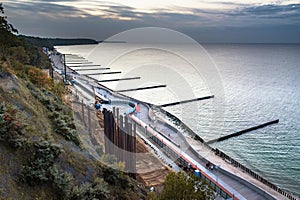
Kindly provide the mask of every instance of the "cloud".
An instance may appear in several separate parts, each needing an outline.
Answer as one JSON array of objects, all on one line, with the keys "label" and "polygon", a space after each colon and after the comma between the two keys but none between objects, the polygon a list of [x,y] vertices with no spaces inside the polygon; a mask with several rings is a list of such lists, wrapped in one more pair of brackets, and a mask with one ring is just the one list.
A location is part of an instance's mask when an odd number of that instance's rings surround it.
[{"label": "cloud", "polygon": [[246,8],[241,12],[257,15],[271,15],[269,14],[275,15],[273,14],[278,15],[283,14],[291,12],[296,12],[300,11],[300,4],[281,5],[272,5],[271,4],[267,5],[257,6]]},{"label": "cloud", "polygon": [[[275,32],[276,29],[286,28],[286,31],[277,32],[278,37],[273,36],[272,40],[277,41],[285,35],[290,35],[289,41],[294,40],[299,42],[300,38],[295,36],[300,33],[300,4],[280,5],[269,4],[267,5],[254,6],[250,4],[241,4],[233,2],[213,2],[211,3],[220,6],[223,4],[228,6],[229,9],[214,9],[194,8],[173,6],[151,10],[143,11],[136,8],[118,3],[112,3],[108,1],[88,1],[84,5],[82,1],[64,0],[53,0],[49,1],[44,0],[27,2],[23,1],[11,1],[4,3],[5,10],[8,14],[9,19],[19,30],[22,34],[56,37],[88,37],[100,40],[128,29],[149,26],[169,28],[185,32],[200,40],[204,38],[208,41],[220,41],[223,39],[227,41],[237,39],[251,41],[251,35],[256,35],[256,41],[269,40],[268,33]],[[261,40],[257,34],[257,33],[261,33]]]},{"label": "cloud", "polygon": [[[106,14],[101,17],[108,18],[110,18],[124,20],[141,20],[141,18],[144,13],[137,11],[133,8],[128,6],[114,5],[106,5],[105,7],[100,10],[102,11]],[[100,5],[99,7],[101,7]]]},{"label": "cloud", "polygon": [[[46,15],[50,17],[68,16],[68,17],[77,16],[82,16],[87,14],[82,11],[72,6],[69,6],[59,5],[51,3],[39,1],[37,2],[19,2],[15,1],[17,2],[11,2],[4,4],[5,8],[9,9],[13,13],[17,14],[20,12],[28,14],[32,16],[26,16],[29,17],[33,17],[36,15]],[[31,14],[34,13],[34,15]]]},{"label": "cloud", "polygon": [[277,5],[267,4],[269,5],[255,6],[247,7],[240,10],[237,10],[231,13],[231,15],[236,16],[254,16],[264,18],[274,18],[299,19],[300,13],[300,4],[281,5]]},{"label": "cloud", "polygon": [[202,8],[174,7],[153,10],[151,11],[140,11],[135,8],[118,3],[114,3],[107,1],[99,1],[95,0],[87,2],[84,5],[82,1],[66,0],[68,1],[52,0],[50,1],[42,0],[41,1],[27,2],[9,2],[6,7],[13,9],[36,13],[37,14],[44,14],[50,17],[86,17],[84,18],[95,16],[106,19],[127,20],[135,21],[136,20],[145,22],[147,24],[155,23],[158,19],[167,25],[173,25],[176,23],[181,26],[200,25],[208,25],[214,23],[219,26],[223,22],[226,24],[231,21],[238,24],[237,17],[241,22],[240,24],[250,23],[249,22],[254,19],[281,19],[284,21],[291,23],[300,18],[300,4],[280,5],[276,5],[270,4],[266,5],[254,6],[250,4],[244,4],[232,2],[219,2],[215,1],[210,3],[214,5],[230,5],[231,9],[206,9]]}]

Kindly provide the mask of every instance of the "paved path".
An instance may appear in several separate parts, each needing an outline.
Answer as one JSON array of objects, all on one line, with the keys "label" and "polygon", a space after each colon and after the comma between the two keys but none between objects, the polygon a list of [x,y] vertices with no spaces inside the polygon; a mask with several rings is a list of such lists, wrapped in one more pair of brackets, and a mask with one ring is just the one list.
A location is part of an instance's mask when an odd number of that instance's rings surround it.
[{"label": "paved path", "polygon": [[[210,159],[213,154],[212,152],[208,152],[208,148],[203,152],[197,152],[200,154],[194,154],[196,153],[189,148],[191,148],[189,144],[183,140],[181,133],[176,131],[159,120],[155,123],[150,119],[149,114],[150,111],[148,106],[146,104],[140,103],[141,111],[138,116],[140,119],[142,121],[150,126],[155,127],[155,130],[167,137],[175,143],[180,144],[180,149],[189,155],[195,160],[203,166],[205,166],[207,159],[212,163],[218,163],[214,160]],[[213,174],[218,177],[219,181],[221,180],[242,195],[245,199],[258,200],[269,199],[273,199],[264,196],[264,192],[261,193],[242,183],[242,181],[234,179],[226,174],[219,170],[208,170]],[[129,101],[125,101],[121,96],[116,95],[112,95],[104,89],[100,90],[102,95],[104,95],[112,101],[112,105],[117,105],[119,104],[120,112],[126,112],[126,109],[130,108],[128,104],[125,103]],[[207,153],[207,157],[205,158],[201,156],[201,153]],[[204,149],[203,145],[201,145],[201,149]],[[123,101],[123,105],[121,106],[122,103],[118,103]],[[223,167],[223,162],[220,166]],[[219,160],[223,160],[219,158]]]},{"label": "paved path", "polygon": [[[142,121],[150,126],[154,127],[159,133],[163,134],[175,143],[180,144],[180,149],[186,153],[203,166],[204,166],[208,160],[215,165],[219,165],[222,170],[208,170],[212,174],[219,180],[224,182],[239,193],[246,199],[257,200],[270,199],[289,199],[282,195],[255,179],[254,178],[222,160],[220,157],[214,155],[212,151],[199,142],[187,136],[183,136],[182,134],[166,124],[167,122],[163,119],[156,116],[158,120],[155,122],[149,117],[149,113],[154,116],[150,109],[148,105],[141,103],[141,111],[139,117]],[[121,113],[125,113],[127,109],[131,108],[126,104],[127,100],[120,95],[116,93],[112,94],[106,91],[103,87],[100,91],[104,95],[112,101],[112,106],[114,105],[119,107]],[[95,82],[88,78],[84,76],[80,76],[79,81],[87,87],[95,86],[99,86]],[[245,184],[244,183],[243,179],[261,188],[260,191],[254,189]],[[53,58],[55,64],[57,68],[62,68],[58,56]],[[236,178],[232,178],[232,176],[227,174],[229,172],[236,175]],[[266,195],[266,191],[267,192],[275,197],[271,198],[270,195]]]}]

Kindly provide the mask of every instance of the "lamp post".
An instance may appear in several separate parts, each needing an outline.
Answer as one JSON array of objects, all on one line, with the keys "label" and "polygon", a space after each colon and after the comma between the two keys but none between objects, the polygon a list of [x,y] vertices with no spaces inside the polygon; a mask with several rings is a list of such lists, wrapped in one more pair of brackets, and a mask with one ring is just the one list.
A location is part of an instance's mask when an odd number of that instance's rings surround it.
[{"label": "lamp post", "polygon": [[219,170],[221,166],[222,165],[216,165],[215,168],[217,171],[216,182],[218,183]]},{"label": "lamp post", "polygon": [[67,76],[66,67],[66,63],[65,54],[63,54],[63,58],[64,72],[64,83],[68,82],[67,81]]}]

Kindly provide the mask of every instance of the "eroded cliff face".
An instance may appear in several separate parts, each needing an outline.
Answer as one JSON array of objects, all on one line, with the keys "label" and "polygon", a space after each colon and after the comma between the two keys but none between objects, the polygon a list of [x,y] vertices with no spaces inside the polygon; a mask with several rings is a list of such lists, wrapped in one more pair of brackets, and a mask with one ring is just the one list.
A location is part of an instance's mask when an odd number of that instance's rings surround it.
[{"label": "eroded cliff face", "polygon": [[[55,119],[65,120],[63,124],[68,127],[68,130],[72,128],[72,114],[67,110],[69,109],[60,98],[55,96],[52,92],[15,75],[8,63],[1,63],[0,76],[0,160],[0,199],[116,199],[146,199],[147,194],[144,188],[125,174],[109,167],[92,157],[85,149],[82,143],[68,137],[65,132],[61,133],[66,127],[58,128]],[[77,135],[72,130],[69,134],[73,133],[76,140]]]}]

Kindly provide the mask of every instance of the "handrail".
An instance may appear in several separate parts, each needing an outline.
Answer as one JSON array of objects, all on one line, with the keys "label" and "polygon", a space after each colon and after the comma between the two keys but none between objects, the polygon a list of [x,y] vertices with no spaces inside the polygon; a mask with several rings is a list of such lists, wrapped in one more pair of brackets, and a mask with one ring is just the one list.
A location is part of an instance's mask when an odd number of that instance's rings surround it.
[{"label": "handrail", "polygon": [[293,195],[277,186],[261,176],[254,172],[250,169],[245,166],[232,158],[220,150],[219,149],[215,149],[215,154],[220,157],[227,161],[229,163],[235,166],[236,167],[238,167],[262,183],[266,185],[274,190],[287,197],[288,199],[293,200],[297,200],[297,198],[293,196]]}]

